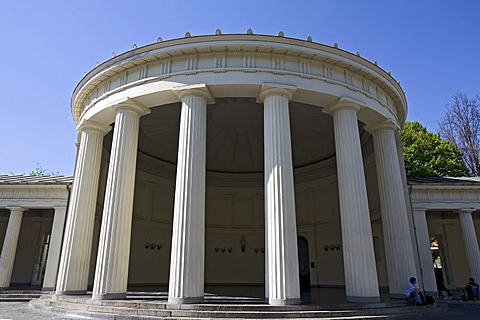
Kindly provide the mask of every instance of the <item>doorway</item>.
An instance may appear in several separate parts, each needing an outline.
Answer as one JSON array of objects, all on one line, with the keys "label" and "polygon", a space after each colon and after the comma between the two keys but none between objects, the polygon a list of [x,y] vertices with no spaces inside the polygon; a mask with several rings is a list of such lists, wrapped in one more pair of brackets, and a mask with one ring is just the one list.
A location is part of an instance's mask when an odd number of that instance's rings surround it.
[{"label": "doorway", "polygon": [[450,283],[450,274],[449,269],[447,265],[447,252],[445,247],[443,244],[443,240],[441,235],[437,235],[430,238],[430,247],[432,258],[436,283],[438,291],[447,291]]},{"label": "doorway", "polygon": [[298,253],[298,257],[300,288],[300,293],[308,293],[311,291],[310,284],[310,265],[308,241],[305,237],[301,236],[297,236]]}]

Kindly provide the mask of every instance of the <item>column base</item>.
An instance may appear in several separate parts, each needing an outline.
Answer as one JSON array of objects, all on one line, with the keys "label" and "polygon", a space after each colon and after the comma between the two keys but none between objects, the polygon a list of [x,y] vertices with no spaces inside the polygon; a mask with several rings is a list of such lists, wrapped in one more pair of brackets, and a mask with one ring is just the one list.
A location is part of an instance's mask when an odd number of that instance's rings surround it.
[{"label": "column base", "polygon": [[376,303],[381,302],[380,297],[378,296],[367,297],[361,296],[347,296],[346,299],[347,302],[362,303]]},{"label": "column base", "polygon": [[93,293],[95,294],[92,294],[92,300],[119,300],[126,299],[126,293],[113,293],[97,294]]},{"label": "column base", "polygon": [[41,291],[54,291],[55,289],[55,287],[43,287],[42,286]]},{"label": "column base", "polygon": [[86,295],[87,293],[87,291],[85,290],[68,290],[64,291],[57,291],[56,290],[55,295]]},{"label": "column base", "polygon": [[4,291],[9,290],[10,287],[0,287],[0,291]]},{"label": "column base", "polygon": [[204,301],[204,297],[202,296],[200,297],[195,297],[179,298],[169,297],[168,299],[168,303],[171,304],[192,304],[201,303]]},{"label": "column base", "polygon": [[301,299],[300,298],[286,299],[270,299],[272,298],[268,299],[268,303],[271,305],[281,306],[288,305],[297,305],[301,303]]}]

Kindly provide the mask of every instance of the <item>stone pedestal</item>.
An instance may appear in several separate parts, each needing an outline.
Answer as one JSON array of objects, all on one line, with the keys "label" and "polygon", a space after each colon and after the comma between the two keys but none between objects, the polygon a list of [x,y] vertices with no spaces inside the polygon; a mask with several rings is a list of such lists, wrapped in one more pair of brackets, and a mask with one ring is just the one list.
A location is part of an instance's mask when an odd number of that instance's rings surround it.
[{"label": "stone pedestal", "polygon": [[473,221],[472,216],[473,209],[464,209],[458,211],[462,234],[464,241],[464,245],[468,264],[470,276],[474,278],[477,284],[480,278],[480,254],[478,242]]},{"label": "stone pedestal", "polygon": [[109,127],[96,123],[90,123],[81,124],[78,129],[81,135],[76,164],[73,185],[71,193],[65,229],[61,256],[57,279],[56,294],[85,294],[87,289],[88,275],[90,264],[94,220],[97,195],[102,145],[104,135],[109,131]]},{"label": "stone pedestal", "polygon": [[207,101],[211,98],[205,86],[198,88],[185,88],[176,92],[182,102],[180,125],[174,211],[168,302],[172,304],[195,303],[202,302],[204,294],[205,217],[205,186],[206,164],[206,147]]},{"label": "stone pedestal", "polygon": [[264,149],[265,159],[265,225],[267,238],[266,245],[266,253],[268,278],[266,282],[268,286],[268,300],[270,305],[277,305],[300,304],[300,296],[297,238],[293,176],[289,111],[289,101],[292,96],[292,91],[282,88],[266,88],[261,93],[260,98],[264,103],[264,137],[265,145]]},{"label": "stone pedestal", "polygon": [[324,112],[333,115],[339,195],[342,239],[346,294],[347,302],[379,302],[380,298],[371,227],[364,170],[358,126],[357,113],[359,107],[355,104],[348,101],[341,101],[335,105],[325,108]]},{"label": "stone pedestal", "polygon": [[111,151],[101,229],[94,282],[92,299],[96,300],[125,298],[127,288],[133,206],[139,126],[140,116],[149,113],[148,109],[133,102],[128,101],[115,106],[116,116]]},{"label": "stone pedestal", "polygon": [[60,256],[60,251],[62,243],[63,235],[63,230],[65,223],[66,211],[66,207],[55,207],[52,230],[51,234],[49,247],[48,251],[48,255],[42,289],[43,290],[54,290],[56,282]]},{"label": "stone pedestal", "polygon": [[23,213],[26,209],[19,207],[9,207],[10,213],[7,228],[0,259],[0,290],[7,289],[9,288],[17,249],[17,245],[22,221]]},{"label": "stone pedestal", "polygon": [[387,267],[389,291],[392,298],[404,298],[404,289],[410,277],[417,276],[415,267],[414,254],[407,214],[407,210],[404,197],[404,193],[394,133],[397,128],[392,122],[384,122],[373,126],[366,128],[373,136],[379,193],[381,209]]},{"label": "stone pedestal", "polygon": [[415,228],[419,252],[421,269],[424,291],[429,294],[437,294],[437,289],[435,275],[432,260],[432,256],[430,246],[430,238],[427,223],[425,209],[413,209]]}]

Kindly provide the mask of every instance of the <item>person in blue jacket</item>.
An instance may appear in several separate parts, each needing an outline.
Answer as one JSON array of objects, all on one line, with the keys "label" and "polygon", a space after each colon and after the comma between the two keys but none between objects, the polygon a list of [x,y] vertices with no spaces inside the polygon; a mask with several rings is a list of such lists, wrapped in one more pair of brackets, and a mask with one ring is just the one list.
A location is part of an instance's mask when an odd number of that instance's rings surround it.
[{"label": "person in blue jacket", "polygon": [[479,297],[479,285],[475,282],[474,278],[470,277],[465,287],[464,296],[464,300],[471,300],[476,301]]},{"label": "person in blue jacket", "polygon": [[414,299],[416,305],[419,306],[425,304],[425,299],[423,294],[419,287],[416,284],[417,281],[415,277],[410,277],[409,282],[405,288],[405,292],[404,290],[405,296],[409,299]]}]

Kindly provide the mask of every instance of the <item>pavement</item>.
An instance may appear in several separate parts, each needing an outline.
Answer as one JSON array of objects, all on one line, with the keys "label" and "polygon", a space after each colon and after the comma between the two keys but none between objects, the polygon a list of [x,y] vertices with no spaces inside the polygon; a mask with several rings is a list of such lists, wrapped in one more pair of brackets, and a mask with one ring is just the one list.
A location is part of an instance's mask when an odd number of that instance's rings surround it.
[{"label": "pavement", "polygon": [[[40,320],[59,320],[82,319],[102,319],[91,317],[81,316],[73,314],[57,313],[45,310],[34,309],[30,307],[28,302],[0,302],[0,320],[33,320],[31,319]],[[456,319],[469,320],[476,320],[480,319],[480,302],[477,304],[459,304],[449,305],[447,309],[440,314],[434,314],[427,317],[423,317],[423,319],[434,320],[452,320]],[[411,319],[413,315],[409,315],[405,319]]]},{"label": "pavement", "polygon": [[67,314],[55,313],[50,311],[34,309],[29,307],[29,302],[0,302],[0,320],[33,320],[31,319],[40,320],[51,320],[84,319],[101,319],[99,318],[85,317],[72,314],[71,315]]},{"label": "pavement", "polygon": [[[37,320],[56,319],[54,320],[73,319],[106,319],[93,316],[75,314],[72,312],[57,312],[47,309],[32,308],[28,301],[0,301],[0,320],[29,320],[33,319]],[[436,300],[440,307],[436,310],[440,312],[414,314],[404,315],[392,315],[391,318],[400,319],[411,319],[447,320],[461,319],[462,320],[480,320],[480,301],[474,302],[464,302],[459,299],[451,299],[449,300]],[[324,306],[328,305],[333,307],[340,302],[344,300],[344,290],[332,289],[317,289],[311,291],[311,296],[308,297],[311,301]],[[389,302],[388,292],[382,292],[382,301]],[[254,294],[261,296],[264,292],[260,291]],[[345,317],[344,319],[355,319],[352,317]],[[160,296],[155,299],[165,298]],[[249,291],[251,296],[253,291]],[[359,317],[354,318],[359,320]]]}]

